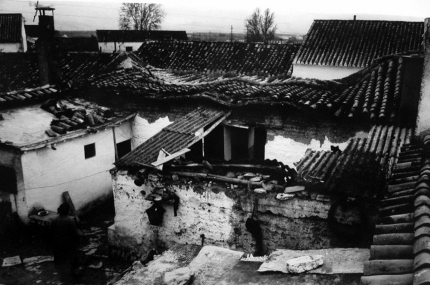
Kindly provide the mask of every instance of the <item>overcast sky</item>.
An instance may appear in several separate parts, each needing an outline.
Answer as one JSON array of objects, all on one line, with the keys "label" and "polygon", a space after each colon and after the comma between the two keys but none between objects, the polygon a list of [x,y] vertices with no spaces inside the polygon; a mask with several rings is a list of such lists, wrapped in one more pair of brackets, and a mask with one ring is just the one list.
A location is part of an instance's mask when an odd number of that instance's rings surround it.
[{"label": "overcast sky", "polygon": [[[252,13],[255,8],[264,9],[268,8],[275,13],[275,19],[278,29],[277,33],[305,34],[308,30],[314,19],[352,19],[353,15],[357,15],[357,19],[386,20],[421,21],[430,15],[430,0],[293,0],[250,0],[246,1],[238,0],[185,0],[181,1],[167,0],[153,1],[162,5],[166,13],[166,17],[161,29],[170,30],[185,30],[189,32],[222,32],[229,33],[232,24],[234,32],[244,32],[244,19]],[[60,30],[79,30],[118,29],[118,17],[121,1],[114,0],[109,2],[95,0],[91,2],[81,1],[55,1],[40,1],[39,4],[51,4],[55,9],[55,29]],[[0,0],[0,13],[22,13],[26,20],[26,24],[37,24],[37,19],[33,23],[34,7],[35,1]]]}]

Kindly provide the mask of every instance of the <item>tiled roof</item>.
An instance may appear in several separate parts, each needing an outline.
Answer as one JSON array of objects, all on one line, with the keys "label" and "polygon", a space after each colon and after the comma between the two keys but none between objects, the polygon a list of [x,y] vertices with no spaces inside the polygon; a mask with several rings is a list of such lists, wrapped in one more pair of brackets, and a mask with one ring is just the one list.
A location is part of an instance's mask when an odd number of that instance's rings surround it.
[{"label": "tiled roof", "polygon": [[337,66],[360,67],[365,67],[371,64],[373,60],[381,56],[401,53],[418,52],[421,46],[423,31],[423,22],[382,21],[366,20],[315,20],[308,33],[306,39],[297,55],[295,63],[299,64]]},{"label": "tiled roof", "polygon": [[0,14],[0,43],[12,43],[21,42],[22,38],[22,15],[20,14]]},{"label": "tiled roof", "polygon": [[380,213],[383,217],[381,224],[376,225],[370,260],[364,263],[364,275],[361,280],[363,284],[392,284],[402,281],[397,284],[408,284],[419,285],[428,284],[430,277],[430,179],[429,171],[430,167],[430,136],[424,136],[424,144],[417,143],[403,147],[391,178],[387,197],[381,201]]},{"label": "tiled roof", "polygon": [[[0,125],[0,145],[26,150],[41,148],[51,144],[61,143],[66,140],[94,133],[120,123],[133,117],[134,114],[119,112],[109,108],[103,107],[91,102],[81,99],[74,98],[70,99],[59,98],[58,96],[49,96],[56,93],[52,92],[50,94],[46,94],[44,103],[28,105],[23,107],[2,110],[1,114],[3,119]],[[28,92],[33,96],[39,92],[48,92],[53,89],[48,86],[37,91]]]},{"label": "tiled roof", "polygon": [[337,186],[335,177],[341,174],[344,169],[363,163],[360,159],[369,154],[380,164],[382,169],[386,169],[387,173],[390,174],[397,160],[400,149],[403,144],[409,144],[412,133],[412,128],[390,126],[386,125],[378,125],[372,127],[367,138],[359,138],[351,139],[343,152],[321,151],[314,151],[309,149],[304,157],[298,162],[296,166],[298,173],[297,180],[316,185],[327,191],[332,191]]},{"label": "tiled roof", "polygon": [[96,87],[110,89],[120,89],[129,90],[123,95],[132,94],[137,94],[143,98],[147,98],[163,100],[176,100],[182,98],[205,98],[226,106],[233,107],[248,105],[282,105],[314,112],[320,112],[341,118],[351,118],[368,121],[402,123],[401,116],[405,111],[401,110],[401,97],[411,98],[413,109],[417,109],[418,102],[413,102],[412,92],[419,92],[419,84],[409,85],[408,93],[403,94],[406,75],[411,78],[410,72],[422,69],[423,58],[410,58],[394,56],[385,58],[366,69],[339,81],[295,80],[282,81],[275,83],[259,82],[241,77],[227,78],[213,78],[211,82],[207,77],[197,73],[177,76],[176,84],[172,84],[162,78],[148,79],[144,76],[128,77],[127,81],[119,82],[116,78],[119,73],[113,73],[111,79],[109,74],[91,79],[91,84]]},{"label": "tiled roof", "polygon": [[156,30],[151,31],[135,30],[96,30],[97,37],[99,42],[143,42],[147,40],[178,40],[187,41],[188,39],[187,35],[185,31],[178,31]]},{"label": "tiled roof", "polygon": [[[124,60],[128,55],[123,54],[91,53],[74,53],[66,53],[60,56],[59,65],[62,71],[62,76],[63,82],[73,84],[77,82],[81,82],[98,73],[116,69],[115,63],[119,64],[121,60]],[[0,73],[0,91],[8,91],[28,88],[32,88],[40,86],[39,71],[37,60],[37,54],[33,53],[12,53],[0,54],[0,66],[2,66]],[[131,54],[138,61],[139,59]]]},{"label": "tiled roof", "polygon": [[181,70],[190,70],[204,72],[217,72],[221,71],[252,75],[259,73],[263,73],[267,75],[291,74],[292,61],[298,49],[298,45],[268,45],[256,43],[239,43],[217,42],[148,42],[142,44],[137,53],[142,59],[153,66],[166,69]]},{"label": "tiled roof", "polygon": [[164,128],[158,133],[140,145],[131,152],[126,155],[114,164],[118,167],[149,165],[156,161],[160,150],[163,149],[170,153],[174,153],[183,149],[190,145],[196,138],[195,133],[200,129],[207,126],[226,115],[223,111],[198,108],[170,125]]},{"label": "tiled roof", "polygon": [[15,107],[15,106],[32,104],[44,101],[48,99],[58,97],[58,92],[55,86],[46,85],[41,87],[22,90],[7,92],[0,92],[0,110],[10,107]]}]

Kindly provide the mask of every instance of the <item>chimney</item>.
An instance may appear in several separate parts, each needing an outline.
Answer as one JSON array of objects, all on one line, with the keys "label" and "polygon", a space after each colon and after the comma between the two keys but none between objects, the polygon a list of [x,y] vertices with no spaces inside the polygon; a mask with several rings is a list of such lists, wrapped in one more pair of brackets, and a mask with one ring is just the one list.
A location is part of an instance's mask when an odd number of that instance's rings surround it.
[{"label": "chimney", "polygon": [[[38,60],[40,82],[41,86],[48,84],[53,84],[58,83],[58,75],[56,71],[55,64],[55,55],[57,54],[56,49],[55,43],[54,12],[55,9],[50,7],[41,7],[39,6],[35,8],[37,14],[39,12],[39,37],[36,43],[36,48]],[[52,15],[47,15],[48,11],[52,13]]]},{"label": "chimney", "polygon": [[421,91],[418,108],[418,112],[415,135],[420,135],[430,133],[430,112],[427,110],[430,110],[430,18],[426,18],[424,21],[423,48],[424,57],[424,62],[422,78],[421,85]]},{"label": "chimney", "polygon": [[354,15],[353,18],[354,22],[356,19],[356,15]]}]

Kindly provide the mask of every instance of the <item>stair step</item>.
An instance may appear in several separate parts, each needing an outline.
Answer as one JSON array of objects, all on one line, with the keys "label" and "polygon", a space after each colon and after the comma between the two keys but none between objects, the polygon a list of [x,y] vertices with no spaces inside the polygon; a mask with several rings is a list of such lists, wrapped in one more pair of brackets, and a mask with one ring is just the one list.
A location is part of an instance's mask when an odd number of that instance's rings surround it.
[{"label": "stair step", "polygon": [[385,224],[375,226],[375,234],[380,234],[399,233],[412,233],[414,230],[414,223],[398,223],[396,224],[389,224],[385,225]]},{"label": "stair step", "polygon": [[361,277],[361,283],[364,285],[380,285],[384,284],[399,285],[412,285],[413,283],[414,275],[415,274],[411,273],[410,274],[394,275],[383,275],[365,276]]},{"label": "stair step", "polygon": [[414,255],[413,246],[409,245],[371,245],[370,252],[370,258],[371,260],[396,259],[413,259]]},{"label": "stair step", "polygon": [[366,276],[373,275],[396,274],[405,274],[413,272],[413,259],[400,259],[398,260],[372,260],[364,262],[364,270],[363,274]]}]

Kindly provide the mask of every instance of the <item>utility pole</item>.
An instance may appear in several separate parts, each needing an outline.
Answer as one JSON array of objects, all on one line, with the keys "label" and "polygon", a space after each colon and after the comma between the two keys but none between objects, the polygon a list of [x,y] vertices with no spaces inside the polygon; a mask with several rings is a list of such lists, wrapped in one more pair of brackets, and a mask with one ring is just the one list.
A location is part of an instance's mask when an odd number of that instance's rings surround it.
[{"label": "utility pole", "polygon": [[233,41],[233,37],[232,33],[233,27],[231,24],[231,36],[230,39],[232,43]]}]

